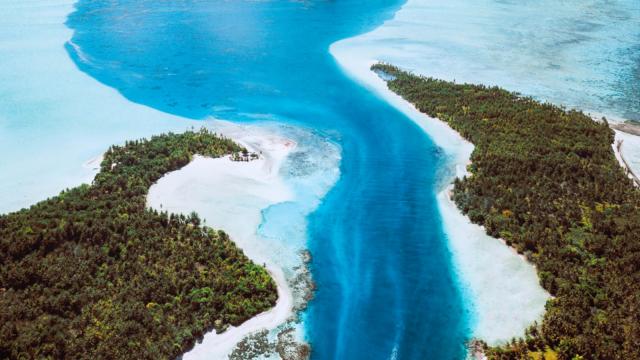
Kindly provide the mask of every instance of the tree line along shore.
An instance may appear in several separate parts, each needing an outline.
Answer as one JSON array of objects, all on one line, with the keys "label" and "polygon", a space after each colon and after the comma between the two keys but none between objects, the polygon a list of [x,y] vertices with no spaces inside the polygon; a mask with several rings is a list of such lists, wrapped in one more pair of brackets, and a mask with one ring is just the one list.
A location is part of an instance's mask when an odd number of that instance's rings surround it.
[{"label": "tree line along shore", "polygon": [[388,87],[424,113],[445,122],[475,146],[468,169],[469,175],[454,181],[453,201],[476,224],[483,225],[489,235],[501,238],[535,264],[542,286],[553,296],[548,302],[542,323],[530,326],[525,336],[502,346],[492,347],[482,344],[485,354],[492,359],[640,359],[640,208],[640,193],[617,162],[612,149],[614,134],[605,120],[597,122],[581,112],[539,102],[499,88],[468,84],[459,84],[411,74],[391,65],[379,63],[372,66],[372,70],[384,74]]},{"label": "tree line along shore", "polygon": [[244,149],[233,142],[203,129],[179,134],[172,133],[111,147],[104,155],[100,170],[91,185],[82,185],[22,210],[0,216],[0,358],[147,359],[174,359],[192,347],[209,330],[223,331],[230,325],[237,325],[275,305],[277,298],[276,284],[266,270],[250,261],[225,233],[203,226],[197,214],[179,215],[149,209],[145,203],[149,187],[165,174],[185,166],[195,154],[217,157],[242,153]]}]

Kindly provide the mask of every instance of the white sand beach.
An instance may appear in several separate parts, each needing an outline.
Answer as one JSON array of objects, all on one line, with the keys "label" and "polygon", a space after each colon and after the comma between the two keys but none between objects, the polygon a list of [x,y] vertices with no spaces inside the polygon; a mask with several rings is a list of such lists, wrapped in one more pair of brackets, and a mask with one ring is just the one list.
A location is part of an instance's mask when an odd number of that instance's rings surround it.
[{"label": "white sand beach", "polygon": [[182,169],[167,174],[151,187],[147,199],[149,206],[155,209],[187,214],[192,211],[198,212],[208,226],[224,230],[251,260],[259,264],[264,264],[276,282],[278,290],[278,299],[275,307],[249,320],[237,327],[231,327],[219,335],[212,331],[205,335],[203,341],[182,357],[186,359],[224,359],[245,336],[258,330],[275,328],[285,322],[292,314],[293,298],[282,268],[275,264],[268,255],[267,243],[258,237],[257,230],[262,220],[262,210],[273,204],[292,200],[293,194],[279,174],[283,162],[296,145],[292,140],[269,134],[255,128],[240,127],[227,124],[222,132],[252,152],[259,153],[259,159],[247,162],[233,161],[228,157],[218,158],[194,157],[193,161]]},{"label": "white sand beach", "polygon": [[[637,133],[637,126],[631,123],[627,123],[627,119],[619,116],[594,112],[589,112],[588,115],[595,121],[600,121],[605,117],[615,133],[615,141],[611,144],[617,161],[621,167],[628,170],[637,177],[640,173],[640,137]],[[630,173],[629,177],[635,180]],[[636,185],[640,186],[636,180]]]},{"label": "white sand beach", "polygon": [[[541,287],[534,267],[501,241],[487,235],[482,227],[471,223],[469,219],[461,213],[449,198],[449,186],[439,192],[437,197],[444,228],[464,292],[474,314],[471,325],[474,337],[479,338],[492,345],[502,343],[516,336],[523,336],[526,328],[536,321],[541,320],[544,313],[544,306],[550,295]],[[415,107],[387,88],[386,82],[369,69],[378,60],[371,55],[385,52],[384,41],[379,45],[359,42],[357,37],[332,44],[330,51],[343,69],[348,75],[386,100],[405,114],[424,130],[438,146],[442,148],[450,158],[452,168],[458,178],[465,174],[473,146],[443,122],[420,113]],[[453,176],[446,183],[454,181]]]},{"label": "white sand beach", "polygon": [[640,173],[640,136],[638,136],[621,131],[615,129],[615,141],[612,145],[616,158],[619,162],[620,166],[631,171],[629,177],[633,179],[636,186],[640,185],[634,177],[638,177]]}]

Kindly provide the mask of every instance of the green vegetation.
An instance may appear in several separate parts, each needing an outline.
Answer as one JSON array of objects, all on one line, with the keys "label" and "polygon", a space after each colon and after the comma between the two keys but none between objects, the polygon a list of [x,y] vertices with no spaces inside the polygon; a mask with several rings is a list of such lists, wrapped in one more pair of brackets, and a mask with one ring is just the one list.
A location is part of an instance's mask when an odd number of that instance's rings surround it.
[{"label": "green vegetation", "polygon": [[525,339],[518,339],[503,347],[486,349],[490,359],[529,359],[544,354],[545,358],[572,359],[640,359],[640,194],[615,159],[611,145],[615,136],[606,122],[595,122],[579,111],[569,111],[547,103],[541,103],[495,87],[453,83],[412,75],[390,65],[378,64],[371,69],[390,75],[389,88],[414,104],[420,111],[444,121],[475,145],[469,169],[471,175],[455,182],[454,199],[459,208],[475,223],[484,225],[488,234],[503,238],[508,244],[527,256],[536,265],[543,287],[555,297],[548,302],[542,324],[532,326]]},{"label": "green vegetation", "polygon": [[277,297],[275,283],[263,268],[250,262],[225,233],[201,226],[201,221],[195,213],[188,216],[169,214],[148,209],[145,204],[148,188],[164,174],[185,166],[194,154],[216,157],[244,150],[231,141],[202,130],[180,134],[168,134],[109,148],[92,185],[83,185],[15,213],[0,216],[0,358],[139,359],[173,359],[192,347],[197,339],[210,329],[224,330],[228,324],[237,325],[274,305]]}]

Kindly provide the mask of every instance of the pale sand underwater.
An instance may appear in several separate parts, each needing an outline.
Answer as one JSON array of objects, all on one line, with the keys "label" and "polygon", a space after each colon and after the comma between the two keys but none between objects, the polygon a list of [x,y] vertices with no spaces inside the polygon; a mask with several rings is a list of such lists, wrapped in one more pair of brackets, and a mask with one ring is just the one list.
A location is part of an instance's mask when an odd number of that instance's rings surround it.
[{"label": "pale sand underwater", "polygon": [[199,122],[169,115],[129,101],[115,90],[100,83],[78,69],[65,50],[65,43],[71,39],[72,31],[64,25],[68,14],[73,11],[74,0],[8,0],[0,2],[0,95],[0,151],[4,154],[0,166],[0,213],[15,211],[57,194],[63,189],[91,181],[99,163],[86,164],[88,159],[96,159],[111,145],[168,131],[182,131],[192,126],[198,126]]}]

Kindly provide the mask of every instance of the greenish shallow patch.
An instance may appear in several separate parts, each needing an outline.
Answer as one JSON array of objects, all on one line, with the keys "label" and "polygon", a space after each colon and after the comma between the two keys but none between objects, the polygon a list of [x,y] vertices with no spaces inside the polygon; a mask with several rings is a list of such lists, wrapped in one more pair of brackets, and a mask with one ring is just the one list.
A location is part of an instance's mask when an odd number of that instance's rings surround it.
[{"label": "greenish shallow patch", "polygon": [[640,353],[640,212],[640,193],[615,159],[612,147],[614,134],[606,121],[596,122],[581,112],[571,111],[546,103],[542,103],[496,87],[454,83],[414,75],[387,64],[376,64],[371,69],[385,73],[389,88],[416,106],[421,112],[444,121],[475,145],[469,168],[470,175],[456,180],[453,198],[460,209],[475,223],[485,226],[489,235],[502,238],[536,265],[542,286],[554,296],[547,304],[547,311],[541,324],[532,326],[524,339],[519,339],[504,347],[487,349],[490,359],[528,359],[544,352],[556,354],[558,359],[640,359]]},{"label": "greenish shallow patch", "polygon": [[146,195],[150,186],[166,173],[177,170],[189,163],[194,154],[217,157],[245,150],[233,142],[204,130],[196,132],[163,135],[112,147],[105,153],[100,172],[91,185],[83,185],[63,192],[59,195],[17,212],[0,216],[0,358],[173,359],[192,347],[197,339],[210,329],[223,330],[229,325],[238,325],[249,318],[274,306],[277,298],[275,283],[264,268],[253,263],[233,243],[225,233],[203,226],[196,213],[187,216],[155,211],[146,207]]}]

